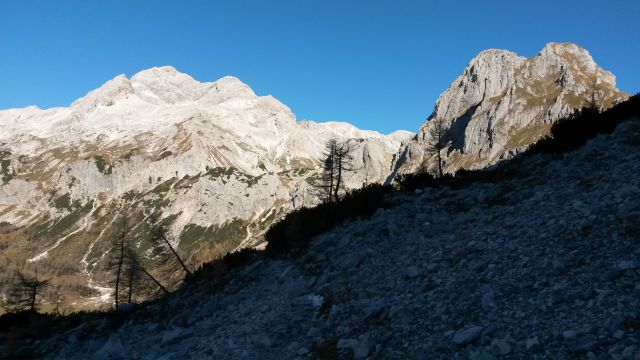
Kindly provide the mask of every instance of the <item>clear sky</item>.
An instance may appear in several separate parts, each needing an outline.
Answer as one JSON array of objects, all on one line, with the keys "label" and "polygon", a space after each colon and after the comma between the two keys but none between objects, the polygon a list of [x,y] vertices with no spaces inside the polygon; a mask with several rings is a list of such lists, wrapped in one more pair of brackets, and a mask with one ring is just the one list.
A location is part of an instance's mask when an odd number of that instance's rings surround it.
[{"label": "clear sky", "polygon": [[201,81],[213,81],[225,75],[236,75],[261,95],[271,94],[290,107],[299,119],[349,121],[362,128],[388,132],[397,129],[416,130],[431,112],[438,95],[459,75],[472,57],[486,48],[508,49],[525,56],[535,55],[547,42],[575,42],[589,50],[598,64],[617,75],[619,89],[633,93],[640,91],[640,0],[508,1],[349,1],[271,0],[181,1],[0,0],[0,109],[36,105],[40,107],[65,106],[118,74],[132,75],[151,66],[171,65]]}]

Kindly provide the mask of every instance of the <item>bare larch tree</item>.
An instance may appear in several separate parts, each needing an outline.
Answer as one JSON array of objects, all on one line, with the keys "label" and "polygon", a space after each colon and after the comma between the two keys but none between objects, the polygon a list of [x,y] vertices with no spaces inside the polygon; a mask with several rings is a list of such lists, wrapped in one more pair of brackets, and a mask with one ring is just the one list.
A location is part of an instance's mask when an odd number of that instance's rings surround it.
[{"label": "bare larch tree", "polygon": [[339,141],[335,138],[330,138],[325,145],[322,177],[319,186],[322,196],[324,202],[331,202],[339,200],[340,191],[344,189],[344,176],[346,172],[352,170],[353,155],[352,155],[354,147],[350,140],[343,141]]},{"label": "bare larch tree", "polygon": [[27,310],[31,311],[35,311],[36,309],[38,295],[42,292],[47,285],[49,281],[38,279],[37,269],[34,276],[25,275],[21,272],[17,272],[10,290],[6,304],[8,311],[23,311]]},{"label": "bare larch tree", "polygon": [[115,281],[114,304],[116,310],[119,304],[119,299],[121,279],[124,270],[126,249],[128,240],[129,225],[125,215],[119,219],[113,236],[112,247],[112,260],[111,265],[115,270],[116,274]]},{"label": "bare larch tree", "polygon": [[124,286],[127,292],[125,295],[129,303],[132,302],[136,286],[142,285],[140,274],[143,274],[156,285],[166,294],[168,291],[143,265],[134,248],[130,241],[132,229],[126,216],[124,214],[118,223],[114,235],[114,239],[112,249],[113,255],[112,262],[112,266],[115,272],[114,304],[116,309],[121,302],[120,296]]},{"label": "bare larch tree", "polygon": [[335,162],[338,145],[337,139],[331,138],[326,142],[323,154],[324,161],[323,164],[323,169],[321,181],[319,188],[324,202],[333,202],[334,198],[335,167]]},{"label": "bare larch tree", "polygon": [[61,312],[61,305],[65,299],[64,295],[61,290],[61,285],[54,285],[49,287],[48,295],[50,303],[55,306],[55,311],[56,315],[62,315],[65,313],[64,308]]},{"label": "bare larch tree", "polygon": [[335,155],[335,169],[336,179],[334,191],[334,197],[337,201],[339,198],[339,191],[344,189],[344,182],[343,180],[345,172],[353,170],[353,153],[354,147],[350,140],[346,140],[346,141],[339,143]]},{"label": "bare larch tree", "polygon": [[[128,263],[127,266],[132,268],[136,271],[138,271],[145,275],[150,280],[159,288],[163,291],[163,293],[167,294],[169,293],[165,286],[163,286],[161,282],[155,277],[143,266],[141,261],[136,252],[130,248],[127,250],[127,254],[126,258]],[[130,288],[129,292],[130,294],[134,291]],[[133,285],[133,281],[129,284]]]},{"label": "bare larch tree", "polygon": [[436,117],[429,121],[430,126],[427,126],[427,134],[428,136],[425,150],[427,156],[424,162],[426,162],[435,155],[437,162],[436,178],[443,177],[443,165],[442,150],[446,148],[447,144],[445,140],[446,130],[444,122],[441,118]]},{"label": "bare larch tree", "polygon": [[192,273],[171,243],[170,240],[171,236],[169,231],[166,226],[163,225],[162,222],[157,215],[153,215],[149,217],[149,222],[150,232],[152,239],[155,244],[165,248],[168,252],[175,260],[180,266],[185,273],[187,277],[192,276]]}]

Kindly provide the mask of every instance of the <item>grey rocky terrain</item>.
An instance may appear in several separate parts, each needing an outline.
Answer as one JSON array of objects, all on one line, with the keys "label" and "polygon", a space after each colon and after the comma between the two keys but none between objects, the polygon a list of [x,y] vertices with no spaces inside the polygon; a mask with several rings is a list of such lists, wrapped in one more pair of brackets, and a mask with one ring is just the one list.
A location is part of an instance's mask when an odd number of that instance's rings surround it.
[{"label": "grey rocky terrain", "polygon": [[580,149],[564,155],[534,155],[509,168],[508,176],[499,181],[475,183],[463,188],[441,188],[392,193],[387,200],[389,206],[369,218],[351,220],[316,238],[301,256],[277,259],[262,257],[231,272],[225,287],[186,286],[162,301],[139,306],[115,329],[104,320],[89,322],[25,345],[31,351],[52,358],[106,358],[325,359],[406,359],[585,358],[640,359],[640,177],[640,125],[637,119],[621,124],[614,133],[597,137]]},{"label": "grey rocky terrain", "polygon": [[601,109],[606,109],[619,102],[627,99],[629,95],[617,89],[615,76],[610,72],[598,66],[587,50],[573,43],[548,43],[539,53],[527,58],[510,51],[494,49],[485,50],[472,59],[462,73],[439,97],[432,113],[409,145],[405,147],[403,156],[397,164],[399,173],[413,172],[426,161],[432,167],[436,163],[433,154],[425,153],[424,149],[433,139],[431,131],[437,121],[441,122],[444,129],[443,139],[446,144],[445,171],[452,172],[461,169],[480,169],[512,157],[548,134],[553,124],[577,109],[593,105]]}]

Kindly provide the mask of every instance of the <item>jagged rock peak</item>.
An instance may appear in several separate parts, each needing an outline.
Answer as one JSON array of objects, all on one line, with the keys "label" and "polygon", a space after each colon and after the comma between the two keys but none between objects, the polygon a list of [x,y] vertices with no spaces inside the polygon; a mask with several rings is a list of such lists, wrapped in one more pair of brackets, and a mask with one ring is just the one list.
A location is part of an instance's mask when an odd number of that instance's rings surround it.
[{"label": "jagged rock peak", "polygon": [[202,97],[209,87],[207,83],[200,83],[187,74],[177,71],[174,67],[168,66],[156,67],[141,71],[136,74],[131,78],[136,94],[147,102],[175,104],[194,101]]},{"label": "jagged rock peak", "polygon": [[[446,138],[449,143],[446,156],[447,170],[454,171],[460,168],[482,168],[495,163],[525,149],[534,142],[549,133],[550,127],[554,122],[578,109],[593,104],[601,109],[605,109],[620,101],[627,99],[628,95],[618,90],[615,85],[615,76],[597,65],[587,50],[573,43],[548,43],[538,54],[528,58],[522,57],[510,51],[492,49],[483,51],[471,60],[463,72],[438,99],[434,110],[406,151],[399,172],[412,172],[424,161],[424,144],[430,140],[429,131],[434,119],[440,119],[446,129]],[[433,158],[425,161],[433,163]]]},{"label": "jagged rock peak", "polygon": [[257,96],[250,87],[234,76],[225,76],[214,82],[199,82],[186,73],[182,73],[172,66],[161,66],[143,70],[135,74],[129,79],[124,75],[118,75],[74,102],[72,106],[88,109],[104,106],[112,106],[117,102],[129,98],[133,95],[144,102],[158,105],[163,104],[171,105],[188,103],[202,100],[208,104],[215,104],[223,102],[231,98],[253,98]]},{"label": "jagged rock peak", "polygon": [[564,42],[566,43],[558,43],[550,42],[545,45],[543,49],[539,52],[537,56],[542,57],[554,58],[559,57],[565,58],[571,57],[574,59],[587,63],[595,69],[596,65],[592,57],[589,52],[585,49],[574,43]]},{"label": "jagged rock peak", "polygon": [[233,97],[235,98],[254,97],[256,96],[252,89],[238,78],[231,76],[226,76],[214,82],[199,82],[187,74],[177,71],[174,67],[168,66],[156,67],[141,71],[132,77],[132,81],[137,94],[145,100],[149,102],[156,103],[160,102],[164,103],[173,104],[181,103],[203,99],[208,102],[218,103]]},{"label": "jagged rock peak", "polygon": [[72,103],[71,107],[80,107],[87,108],[101,106],[109,106],[113,105],[115,101],[126,98],[135,92],[131,82],[124,74],[120,74],[102,85],[98,88],[91,91],[81,98]]},{"label": "jagged rock peak", "polygon": [[225,76],[210,84],[211,89],[210,93],[223,94],[229,97],[256,97],[256,95],[252,89],[238,78],[233,76]]}]

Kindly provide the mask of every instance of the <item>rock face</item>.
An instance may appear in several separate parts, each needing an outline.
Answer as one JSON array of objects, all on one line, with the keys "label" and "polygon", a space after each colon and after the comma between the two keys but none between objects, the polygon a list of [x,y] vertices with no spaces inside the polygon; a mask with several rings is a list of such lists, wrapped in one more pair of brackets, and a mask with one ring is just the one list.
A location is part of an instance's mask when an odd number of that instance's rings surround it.
[{"label": "rock face", "polygon": [[442,121],[446,130],[444,138],[448,147],[442,152],[445,159],[445,171],[452,172],[460,168],[471,169],[484,168],[524,150],[538,139],[549,134],[550,127],[557,120],[593,103],[601,109],[605,109],[629,97],[615,88],[615,75],[597,66],[587,50],[571,43],[549,43],[535,56],[528,58],[521,57],[512,52],[503,50],[487,50],[482,52],[471,61],[462,73],[439,98],[432,113],[405,150],[396,170],[401,173],[414,172],[425,160],[433,169],[435,157],[425,156],[424,150],[431,137],[429,131],[433,124],[432,120]]},{"label": "rock face", "polygon": [[[16,254],[16,262],[42,263],[39,271],[52,268],[102,283],[105,279],[98,276],[107,259],[113,222],[117,215],[126,213],[140,223],[153,213],[158,213],[174,234],[174,243],[194,266],[235,248],[254,245],[267,228],[289,210],[318,202],[313,185],[318,179],[324,143],[331,137],[350,139],[355,144],[354,171],[347,174],[346,185],[351,188],[386,180],[402,145],[414,134],[398,132],[386,136],[376,132],[359,130],[348,123],[297,121],[290,109],[271,96],[256,96],[250,87],[231,76],[209,83],[201,83],[171,67],[161,67],[143,71],[130,78],[118,76],[67,107],[43,110],[33,107],[0,111],[0,149],[2,177],[0,189],[0,221],[4,229],[19,229],[4,235],[8,248],[7,253]],[[142,253],[150,247],[141,228],[135,235]],[[109,288],[103,288],[97,299],[103,299]]]}]

